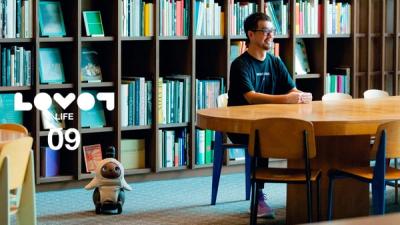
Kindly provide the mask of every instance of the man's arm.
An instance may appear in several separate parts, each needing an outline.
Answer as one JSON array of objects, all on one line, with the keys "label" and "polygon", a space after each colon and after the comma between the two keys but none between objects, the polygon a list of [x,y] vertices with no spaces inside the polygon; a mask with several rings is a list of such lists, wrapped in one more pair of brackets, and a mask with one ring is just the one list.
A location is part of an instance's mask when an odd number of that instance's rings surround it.
[{"label": "man's arm", "polygon": [[253,91],[248,92],[244,94],[245,99],[246,99],[249,104],[265,104],[269,103],[276,104],[290,104],[303,103],[307,103],[311,102],[312,98],[312,96],[310,93],[306,93],[302,92],[296,88],[292,88],[287,94],[279,95],[273,95],[260,93]]}]

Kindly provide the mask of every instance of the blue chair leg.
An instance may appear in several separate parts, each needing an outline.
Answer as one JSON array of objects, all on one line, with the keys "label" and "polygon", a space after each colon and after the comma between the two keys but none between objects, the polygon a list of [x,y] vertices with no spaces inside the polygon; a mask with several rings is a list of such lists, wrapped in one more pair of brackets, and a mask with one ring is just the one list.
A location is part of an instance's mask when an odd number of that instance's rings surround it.
[{"label": "blue chair leg", "polygon": [[246,191],[246,200],[249,200],[250,198],[250,193],[251,183],[250,181],[251,159],[250,157],[247,149],[245,149],[245,171]]},{"label": "blue chair leg", "polygon": [[212,182],[212,188],[211,205],[215,205],[217,196],[219,183],[222,166],[223,159],[222,142],[222,133],[220,132],[215,132],[215,142],[213,167]]},{"label": "blue chair leg", "polygon": [[385,211],[385,195],[386,183],[385,179],[386,165],[385,153],[386,147],[386,132],[384,129],[381,134],[380,142],[376,156],[376,164],[375,164],[373,177],[372,184],[372,197],[373,211],[375,215],[383,215]]},{"label": "blue chair leg", "polygon": [[332,220],[332,216],[333,200],[333,191],[334,181],[334,177],[329,176],[329,180],[328,193],[328,204],[327,221]]}]

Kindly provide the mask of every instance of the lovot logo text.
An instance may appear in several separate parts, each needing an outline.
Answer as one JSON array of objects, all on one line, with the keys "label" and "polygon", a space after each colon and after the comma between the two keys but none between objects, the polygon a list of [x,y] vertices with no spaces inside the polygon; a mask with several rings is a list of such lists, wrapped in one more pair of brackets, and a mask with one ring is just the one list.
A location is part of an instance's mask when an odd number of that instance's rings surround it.
[{"label": "lovot logo text", "polygon": [[[95,99],[93,95],[86,92],[81,94],[76,99],[76,95],[74,93],[70,93],[65,97],[59,93],[55,93],[53,96],[54,101],[64,109],[71,105],[71,103],[77,99],[77,106],[82,110],[87,111],[92,109],[95,105]],[[42,111],[47,110],[51,107],[53,101],[50,95],[46,93],[38,93],[34,98],[34,104],[37,109]],[[32,110],[32,103],[28,102],[23,102],[23,95],[19,92],[17,92],[14,97],[14,111],[28,111]],[[99,92],[95,97],[100,101],[106,101],[106,107],[108,111],[112,111],[115,107],[114,100],[114,92]]]}]

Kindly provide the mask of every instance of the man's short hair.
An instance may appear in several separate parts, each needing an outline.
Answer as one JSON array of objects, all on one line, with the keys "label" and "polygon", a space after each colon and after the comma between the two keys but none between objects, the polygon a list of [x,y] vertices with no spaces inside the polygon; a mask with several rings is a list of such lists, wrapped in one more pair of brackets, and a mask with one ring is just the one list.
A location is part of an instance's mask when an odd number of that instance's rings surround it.
[{"label": "man's short hair", "polygon": [[245,19],[244,24],[244,30],[247,38],[246,42],[247,46],[249,42],[248,31],[256,30],[258,27],[258,21],[271,21],[271,18],[267,15],[266,14],[261,12],[257,12],[250,15]]}]

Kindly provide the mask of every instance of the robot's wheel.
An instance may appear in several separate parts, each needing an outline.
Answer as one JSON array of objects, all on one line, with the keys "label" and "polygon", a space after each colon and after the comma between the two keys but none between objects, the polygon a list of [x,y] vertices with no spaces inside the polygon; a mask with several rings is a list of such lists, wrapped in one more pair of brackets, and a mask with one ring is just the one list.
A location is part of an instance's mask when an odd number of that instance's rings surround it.
[{"label": "robot's wheel", "polygon": [[117,213],[120,214],[122,213],[122,205],[121,204],[117,204]]},{"label": "robot's wheel", "polygon": [[96,206],[95,212],[97,213],[95,214],[100,214],[101,212],[101,206]]}]

